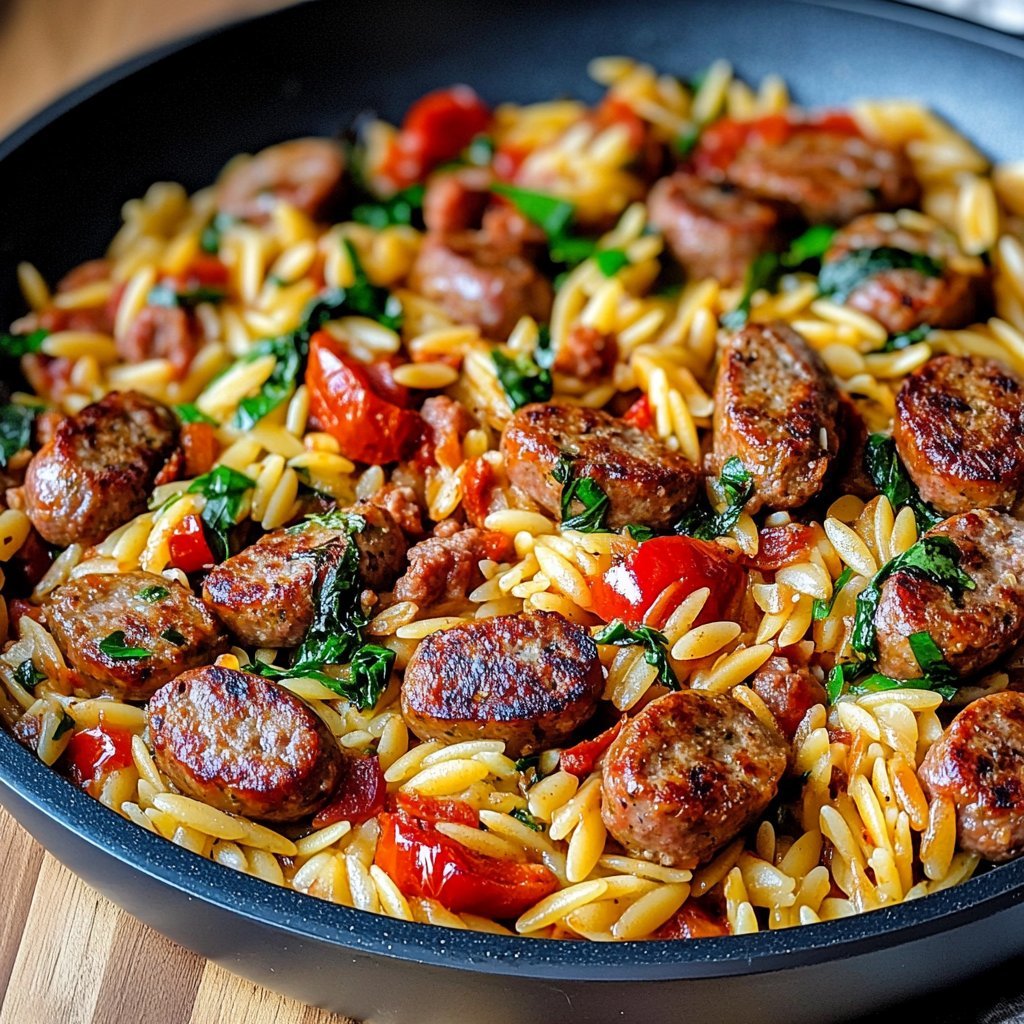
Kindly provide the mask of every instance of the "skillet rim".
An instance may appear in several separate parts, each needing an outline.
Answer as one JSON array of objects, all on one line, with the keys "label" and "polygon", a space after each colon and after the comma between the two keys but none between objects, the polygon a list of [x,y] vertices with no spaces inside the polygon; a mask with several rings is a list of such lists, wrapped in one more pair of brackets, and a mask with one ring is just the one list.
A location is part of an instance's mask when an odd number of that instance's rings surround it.
[{"label": "skillet rim", "polygon": [[[995,868],[950,889],[913,901],[831,922],[751,935],[704,939],[699,942],[630,942],[609,944],[528,939],[446,929],[394,919],[344,907],[274,886],[200,857],[119,817],[34,757],[8,733],[0,729],[0,803],[11,793],[102,854],[159,883],[244,919],[272,927],[285,934],[367,954],[465,971],[570,981],[663,981],[746,975],[812,965],[897,946],[902,942],[950,930],[1024,902],[1024,858]],[[0,161],[85,101],[163,59],[211,37],[229,34],[238,26],[271,21],[288,7],[211,26],[143,51],[83,81],[29,117],[0,141]],[[786,3],[863,15],[923,29],[1024,59],[1024,40],[947,15],[883,0],[782,0]],[[324,4],[330,0],[303,0],[300,7]]]}]

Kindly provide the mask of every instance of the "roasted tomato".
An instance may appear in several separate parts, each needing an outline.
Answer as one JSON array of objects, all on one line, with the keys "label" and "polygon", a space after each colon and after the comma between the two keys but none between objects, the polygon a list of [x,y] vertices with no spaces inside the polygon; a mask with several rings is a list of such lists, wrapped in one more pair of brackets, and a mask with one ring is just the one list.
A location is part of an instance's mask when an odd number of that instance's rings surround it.
[{"label": "roasted tomato", "polygon": [[423,422],[418,413],[401,407],[383,397],[374,386],[374,375],[364,366],[344,353],[336,339],[326,332],[317,332],[311,341],[306,381],[310,396],[310,410],[324,430],[336,438],[342,454],[351,459],[371,464],[395,462],[411,453],[422,433]]},{"label": "roasted tomato", "polygon": [[475,808],[465,801],[452,798],[441,798],[423,795],[415,791],[399,790],[394,797],[393,803],[397,809],[416,819],[430,823],[443,822],[453,822],[475,827],[479,825],[479,815]]},{"label": "roasted tomato", "polygon": [[384,808],[387,795],[387,785],[377,756],[352,756],[344,758],[338,784],[333,798],[313,819],[313,828],[321,828],[342,820],[347,820],[354,826],[375,816]]},{"label": "roasted tomato", "polygon": [[203,524],[199,516],[195,514],[189,514],[184,517],[168,538],[171,565],[187,573],[196,572],[215,563],[216,559],[206,539]]},{"label": "roasted tomato", "polygon": [[653,414],[648,397],[643,395],[630,405],[621,418],[627,423],[639,429],[646,430],[650,428],[653,422]]},{"label": "roasted tomato", "polygon": [[626,720],[625,715],[620,721],[594,738],[582,741],[561,751],[559,766],[561,770],[580,778],[586,778],[594,769],[598,760],[616,738]]},{"label": "roasted tomato", "polygon": [[132,762],[132,732],[101,725],[75,733],[70,740],[65,753],[69,776],[73,782],[81,788],[88,789],[106,775],[129,766]]},{"label": "roasted tomato", "polygon": [[759,548],[757,555],[751,558],[744,558],[745,563],[763,571],[774,571],[794,561],[813,546],[815,533],[811,527],[797,523],[790,523],[780,526],[766,527],[760,531]]},{"label": "roasted tomato", "polygon": [[633,626],[642,622],[649,609],[670,584],[677,584],[672,600],[666,601],[651,624],[659,628],[681,601],[698,589],[708,587],[711,593],[696,623],[720,620],[737,600],[744,583],[744,571],[728,550],[715,543],[682,536],[655,537],[643,542],[625,558],[617,561],[601,576],[591,580],[592,611],[608,623],[617,618]]},{"label": "roasted tomato", "polygon": [[429,171],[443,162],[454,159],[467,147],[474,137],[487,129],[491,119],[490,109],[471,88],[461,85],[429,93],[410,106],[399,132],[386,155],[381,172],[400,189],[422,180]]},{"label": "roasted tomato", "polygon": [[673,916],[654,933],[654,938],[674,940],[683,939],[695,939],[729,935],[729,928],[722,914],[713,912],[695,901],[688,901]]},{"label": "roasted tomato", "polygon": [[414,819],[406,814],[386,812],[380,815],[381,832],[374,861],[407,895],[433,898],[453,912],[468,912],[500,919],[515,918],[558,887],[557,877],[545,866],[497,860],[470,850],[439,832],[434,825]]}]

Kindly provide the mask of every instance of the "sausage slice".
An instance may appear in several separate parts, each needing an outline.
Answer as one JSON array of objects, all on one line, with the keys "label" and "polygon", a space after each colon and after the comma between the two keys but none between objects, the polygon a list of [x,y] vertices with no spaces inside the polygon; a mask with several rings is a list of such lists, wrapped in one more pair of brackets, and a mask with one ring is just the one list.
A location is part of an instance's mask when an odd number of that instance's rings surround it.
[{"label": "sausage slice", "polygon": [[840,396],[830,373],[802,336],[781,321],[770,324],[750,324],[731,336],[722,348],[716,382],[713,421],[713,450],[707,461],[708,468],[717,475],[729,459],[737,456],[754,478],[754,491],[746,510],[795,508],[803,505],[820,491],[838,455]]},{"label": "sausage slice", "polygon": [[[145,700],[154,690],[189,667],[206,664],[228,649],[228,640],[220,626],[201,601],[182,586],[159,575],[138,571],[122,573],[81,575],[56,589],[46,607],[46,617],[52,634],[67,662],[76,671],[84,688],[99,693],[111,693],[129,701]],[[124,657],[118,655],[118,647],[150,651],[146,657]],[[124,633],[120,642],[110,640],[112,634]]]},{"label": "sausage slice", "polygon": [[1024,853],[1024,693],[1005,691],[975,700],[959,713],[940,739],[929,749],[919,769],[919,778],[931,798],[946,796],[957,808],[958,839],[960,847],[993,862],[1006,862]]},{"label": "sausage slice", "polygon": [[710,857],[758,817],[774,797],[787,765],[787,746],[778,732],[763,725],[748,709],[727,695],[712,695],[690,690],[671,693],[651,702],[624,727],[610,747],[604,761],[602,816],[609,833],[632,854],[669,866],[692,868]]},{"label": "sausage slice", "polygon": [[401,695],[402,712],[410,729],[422,739],[441,739],[447,742],[475,739],[503,739],[507,754],[513,757],[560,744],[594,713],[603,689],[603,677],[595,643],[585,629],[550,611],[489,618],[432,634],[421,642],[406,668]]},{"label": "sausage slice", "polygon": [[916,632],[927,631],[947,662],[961,678],[976,673],[992,664],[1024,640],[1024,523],[994,510],[978,510],[956,515],[928,531],[925,536],[946,536],[961,552],[960,568],[974,580],[975,589],[964,591],[958,604],[943,586],[904,571],[896,571],[884,582],[875,615],[880,672],[898,679],[916,678],[923,675],[907,638]]},{"label": "sausage slice", "polygon": [[307,705],[275,682],[241,671],[213,666],[185,672],[155,693],[146,710],[156,764],[183,793],[219,809],[248,817],[280,822],[294,821],[310,816],[327,801],[340,779],[343,756],[340,747],[324,723]]},{"label": "sausage slice", "polygon": [[359,552],[359,575],[362,585],[376,590],[389,588],[403,568],[406,549],[404,535],[388,511],[362,502],[350,510],[365,519],[365,527],[350,538],[347,531],[311,521],[269,533],[255,543],[212,569],[204,584],[203,597],[242,644],[257,647],[293,647],[300,643],[314,617],[315,588],[328,569],[340,561],[348,544],[354,542]]},{"label": "sausage slice", "polygon": [[24,491],[26,511],[38,532],[50,543],[63,547],[76,542],[93,543],[146,510],[149,494],[161,469],[177,448],[179,437],[177,419],[170,410],[140,393],[115,391],[60,423],[53,438],[36,453],[27,468]]},{"label": "sausage slice", "polygon": [[898,452],[922,497],[941,511],[950,514],[981,507],[1013,508],[1024,490],[1024,382],[996,361],[970,356],[943,355],[933,358],[905,379],[897,395],[894,434]]},{"label": "sausage slice", "polygon": [[607,526],[615,531],[630,523],[643,523],[655,528],[668,527],[693,503],[702,477],[698,468],[650,434],[602,411],[558,403],[528,405],[518,410],[504,428],[501,444],[509,479],[540,506],[559,515],[563,485],[552,476],[563,455],[571,459],[577,478],[592,478],[608,497]]}]

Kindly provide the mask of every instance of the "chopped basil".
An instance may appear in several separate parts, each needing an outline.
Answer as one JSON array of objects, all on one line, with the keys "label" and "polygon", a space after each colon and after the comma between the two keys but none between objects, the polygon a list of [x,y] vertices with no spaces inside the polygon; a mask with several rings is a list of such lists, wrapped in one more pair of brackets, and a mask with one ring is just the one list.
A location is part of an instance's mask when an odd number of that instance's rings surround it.
[{"label": "chopped basil", "polygon": [[248,477],[222,464],[192,481],[187,492],[202,494],[206,500],[200,517],[207,528],[207,540],[211,542],[211,549],[219,562],[230,555],[229,532],[234,526],[244,498],[247,492],[255,487],[255,482]]},{"label": "chopped basil", "polygon": [[928,277],[942,276],[943,263],[923,253],[912,252],[892,247],[883,246],[876,248],[865,248],[852,250],[840,258],[823,266],[818,277],[819,292],[837,302],[845,302],[853,291],[865,280],[885,271],[896,269],[910,269]]},{"label": "chopped basil", "polygon": [[828,704],[835,704],[845,692],[856,695],[901,689],[922,689],[936,691],[946,700],[952,699],[956,692],[956,686],[951,684],[945,675],[933,676],[927,674],[921,677],[903,680],[899,680],[870,670],[870,665],[866,662],[837,663],[829,674],[826,685]]},{"label": "chopped basil", "polygon": [[654,531],[649,527],[642,524],[634,523],[626,525],[625,530],[632,539],[641,542],[651,539],[654,535]]},{"label": "chopped basil", "polygon": [[907,473],[898,455],[894,439],[890,436],[878,433],[869,436],[865,447],[864,458],[865,468],[873,483],[880,493],[886,496],[895,511],[908,505],[914,513],[919,531],[923,532],[942,521],[943,517],[921,498],[917,488]]},{"label": "chopped basil", "polygon": [[[608,497],[598,484],[591,478],[578,476],[575,456],[562,452],[551,475],[556,482],[562,484],[560,510],[563,529],[576,530],[582,532],[598,532],[605,529],[605,522],[610,503]],[[582,506],[582,511],[572,515],[573,504],[577,502]]]},{"label": "chopped basil", "polygon": [[922,672],[923,676],[943,684],[950,685],[954,684],[958,678],[951,666],[947,663],[939,646],[927,631],[920,631],[912,634],[908,637],[908,642]]},{"label": "chopped basil", "polygon": [[0,357],[19,358],[27,354],[38,353],[41,349],[42,343],[49,334],[48,330],[40,328],[25,335],[0,334]]},{"label": "chopped basil", "polygon": [[191,308],[201,303],[222,303],[226,297],[226,293],[223,289],[203,286],[179,290],[167,283],[160,283],[152,287],[147,297],[147,304],[151,306],[172,308],[177,307],[184,307]]},{"label": "chopped basil", "polygon": [[99,642],[99,648],[102,653],[113,660],[143,659],[151,657],[152,652],[146,648],[126,646],[124,630],[116,630]]},{"label": "chopped basil", "polygon": [[13,456],[30,447],[34,422],[39,410],[39,406],[31,405],[9,404],[0,408],[0,468],[5,468]]},{"label": "chopped basil", "polygon": [[781,255],[780,262],[786,269],[795,269],[813,261],[819,261],[827,251],[836,232],[836,228],[829,225],[819,224],[810,227],[792,242],[786,252]]},{"label": "chopped basil", "polygon": [[511,356],[496,347],[491,353],[498,379],[513,411],[533,402],[545,402],[551,398],[553,389],[552,375],[548,368],[539,366],[537,362],[527,354],[522,353]]},{"label": "chopped basil", "polygon": [[499,182],[492,185],[492,191],[510,200],[522,215],[543,229],[551,240],[565,235],[575,212],[575,206],[568,201],[542,193]]},{"label": "chopped basil", "polygon": [[828,674],[826,685],[826,692],[828,703],[831,705],[836,703],[842,694],[846,683],[845,674],[847,668],[852,668],[860,667],[855,663],[837,663]]},{"label": "chopped basil", "polygon": [[595,253],[594,260],[601,273],[606,277],[613,277],[617,272],[630,263],[628,256],[621,249],[605,249]]},{"label": "chopped basil", "polygon": [[159,602],[169,596],[170,592],[168,588],[160,585],[151,585],[144,588],[138,592],[137,597],[146,603],[152,604]]},{"label": "chopped basil", "polygon": [[521,757],[514,762],[514,768],[520,772],[525,772],[529,770],[538,768],[540,756],[539,754],[532,754]]},{"label": "chopped basil", "polygon": [[664,633],[646,625],[641,625],[635,628],[629,628],[621,620],[615,619],[593,637],[595,643],[622,646],[640,645],[644,651],[644,660],[657,670],[657,678],[664,685],[677,691],[681,686],[668,660],[667,647],[668,642]]},{"label": "chopped basil", "polygon": [[172,627],[169,627],[160,634],[161,638],[178,647],[186,647],[188,642],[185,636],[180,632]]},{"label": "chopped basil", "polygon": [[74,728],[75,723],[75,719],[63,711],[60,719],[53,732],[52,739],[55,742],[59,740],[68,732]]},{"label": "chopped basil", "polygon": [[515,808],[510,812],[510,816],[516,819],[534,832],[543,832],[543,827],[531,813],[525,808]]},{"label": "chopped basil", "polygon": [[420,217],[426,188],[421,184],[417,184],[398,192],[389,198],[378,201],[359,204],[353,209],[352,219],[358,223],[365,224],[377,229],[381,229],[393,225],[413,225]]},{"label": "chopped basil", "polygon": [[185,403],[174,406],[174,410],[179,419],[182,423],[203,423],[216,426],[219,425],[216,420],[204,413],[193,403]]},{"label": "chopped basil", "polygon": [[674,148],[678,156],[682,157],[686,157],[690,155],[696,147],[701,135],[701,126],[695,124],[688,127],[677,136],[674,142]]},{"label": "chopped basil", "polygon": [[888,353],[905,349],[924,340],[932,330],[931,325],[923,324],[910,330],[892,335],[885,341],[881,351]]},{"label": "chopped basil", "polygon": [[46,678],[45,674],[36,669],[31,659],[24,659],[15,670],[14,675],[15,681],[27,691],[32,692],[37,684],[41,682]]},{"label": "chopped basil", "polygon": [[906,551],[886,563],[872,578],[856,600],[856,611],[851,639],[852,648],[870,660],[877,658],[877,644],[874,618],[885,580],[895,573],[901,571],[930,581],[947,590],[955,601],[959,601],[965,590],[974,590],[976,585],[973,579],[959,568],[961,551],[949,537],[940,535],[924,537]]},{"label": "chopped basil", "polygon": [[243,358],[246,363],[267,355],[273,355],[276,361],[273,370],[256,395],[246,397],[241,400],[232,421],[233,426],[241,430],[249,430],[265,416],[289,399],[295,388],[304,357],[291,336],[261,341]]},{"label": "chopped basil", "polygon": [[852,568],[846,566],[833,584],[833,591],[831,597],[827,600],[815,598],[812,603],[812,620],[817,621],[825,619],[830,614],[841,591],[853,576],[854,572]]},{"label": "chopped basil", "polygon": [[723,465],[718,484],[727,505],[717,514],[705,503],[697,505],[686,513],[674,527],[675,532],[704,540],[712,540],[727,533],[735,525],[754,490],[753,477],[738,457],[733,456]]},{"label": "chopped basil", "polygon": [[215,254],[219,252],[223,232],[237,222],[237,218],[225,213],[219,212],[213,218],[209,225],[203,230],[200,241],[200,246],[203,251],[210,254]]}]

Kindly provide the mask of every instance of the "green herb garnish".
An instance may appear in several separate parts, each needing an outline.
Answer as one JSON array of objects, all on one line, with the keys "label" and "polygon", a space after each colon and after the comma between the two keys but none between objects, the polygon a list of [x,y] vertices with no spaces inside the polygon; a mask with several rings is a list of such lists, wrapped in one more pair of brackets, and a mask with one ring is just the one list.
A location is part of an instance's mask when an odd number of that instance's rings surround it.
[{"label": "green herb garnish", "polygon": [[920,631],[912,634],[908,638],[908,642],[922,672],[923,676],[939,684],[955,686],[958,676],[945,659],[941,650],[928,631]]},{"label": "green herb garnish", "polygon": [[176,414],[182,423],[203,423],[215,426],[219,425],[216,420],[204,413],[193,403],[184,403],[173,407]]},{"label": "green herb garnish", "polygon": [[812,602],[812,619],[819,622],[829,616],[841,591],[853,576],[854,572],[852,568],[846,566],[835,581],[831,597],[827,600],[814,598]]},{"label": "green herb garnish", "polygon": [[113,660],[143,659],[151,657],[152,652],[146,648],[126,646],[124,630],[116,630],[99,642],[99,648],[102,653]]},{"label": "green herb garnish", "polygon": [[550,241],[566,234],[575,212],[574,204],[557,197],[499,182],[492,185],[492,191],[510,200],[522,215],[543,229]]},{"label": "green herb garnish", "polygon": [[543,832],[543,827],[531,813],[526,808],[515,808],[510,812],[510,816],[516,819],[534,832]]},{"label": "green herb garnish", "polygon": [[202,494],[206,500],[200,516],[208,531],[207,538],[218,561],[225,559],[230,553],[229,532],[234,527],[246,493],[255,487],[255,481],[227,466],[221,465],[192,481],[187,492]]},{"label": "green herb garnish", "polygon": [[754,490],[753,477],[738,457],[732,456],[723,466],[718,484],[726,504],[721,512],[714,512],[706,503],[696,506],[687,512],[674,527],[675,532],[704,540],[710,540],[726,535],[736,523]]},{"label": "green herb garnish", "polygon": [[552,397],[553,385],[551,372],[548,368],[539,366],[535,359],[524,353],[511,356],[496,347],[491,353],[498,379],[513,411],[533,402],[546,402]]},{"label": "green herb garnish", "polygon": [[398,192],[389,198],[378,201],[359,204],[353,209],[352,218],[356,222],[368,225],[379,230],[392,225],[414,225],[420,218],[426,188],[421,184],[417,184]]},{"label": "green herb garnish", "polygon": [[219,212],[214,217],[201,234],[200,246],[203,251],[209,254],[217,254],[220,248],[222,235],[228,228],[237,222],[237,218],[225,213]]},{"label": "green herb garnish", "polygon": [[640,542],[651,539],[654,535],[654,531],[649,527],[645,525],[636,523],[626,524],[625,531],[633,540]]},{"label": "green herb garnish", "polygon": [[203,286],[178,290],[168,283],[153,285],[147,297],[147,304],[151,306],[170,308],[179,307],[192,308],[201,303],[219,303],[224,301],[227,293],[222,289]]},{"label": "green herb garnish", "polygon": [[46,675],[36,669],[31,659],[26,659],[18,665],[14,672],[15,681],[27,691],[32,692],[37,684],[46,679]]},{"label": "green herb garnish", "polygon": [[139,591],[137,595],[139,599],[149,604],[157,603],[169,596],[170,592],[168,588],[160,585],[150,585]]},{"label": "green herb garnish", "polygon": [[178,647],[186,647],[188,642],[185,636],[180,632],[172,627],[169,627],[160,634],[161,638]]},{"label": "green herb garnish", "polygon": [[657,670],[657,677],[662,684],[674,690],[680,689],[679,682],[668,660],[667,647],[668,642],[664,633],[644,624],[634,628],[627,627],[621,620],[615,619],[593,637],[595,643],[622,646],[640,645],[644,651],[644,660]]},{"label": "green herb garnish", "polygon": [[0,468],[5,468],[13,456],[30,447],[34,423],[40,407],[32,405],[8,404],[0,408]]},{"label": "green herb garnish", "polygon": [[910,330],[892,335],[887,339],[880,351],[888,353],[905,349],[924,340],[932,330],[931,325],[923,324]]},{"label": "green herb garnish", "polygon": [[685,129],[674,141],[674,148],[677,155],[684,158],[690,155],[696,147],[700,139],[702,130],[701,126],[694,124]]},{"label": "green herb garnish", "polygon": [[823,266],[818,277],[819,292],[839,303],[845,302],[853,291],[865,280],[885,271],[896,269],[910,269],[929,277],[941,276],[944,264],[926,254],[889,247],[853,249],[840,258]]},{"label": "green herb garnish", "polygon": [[606,277],[612,277],[621,269],[629,264],[629,258],[621,249],[606,249],[597,251],[594,256],[594,260],[601,273]]},{"label": "green herb garnish", "polygon": [[55,742],[59,740],[68,732],[74,728],[75,722],[74,718],[69,715],[65,712],[63,712],[59,721],[54,729],[52,740]]},{"label": "green herb garnish", "polygon": [[891,436],[877,433],[869,436],[865,447],[864,458],[865,468],[874,485],[889,501],[895,511],[907,505],[912,509],[919,529],[922,533],[943,520],[943,516],[921,498],[916,486],[907,473],[899,457],[894,440]]},{"label": "green herb garnish", "polygon": [[42,343],[51,332],[41,328],[24,335],[18,335],[6,333],[0,335],[0,357],[13,358],[19,358],[27,354],[38,353],[41,349]]},{"label": "green herb garnish", "polygon": [[[563,529],[576,530],[582,532],[599,532],[605,529],[605,523],[610,503],[608,497],[599,485],[589,477],[577,476],[577,464],[575,456],[562,452],[551,475],[562,487],[560,502],[560,511]],[[572,515],[572,508],[576,501],[582,506],[582,511]]]}]

